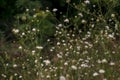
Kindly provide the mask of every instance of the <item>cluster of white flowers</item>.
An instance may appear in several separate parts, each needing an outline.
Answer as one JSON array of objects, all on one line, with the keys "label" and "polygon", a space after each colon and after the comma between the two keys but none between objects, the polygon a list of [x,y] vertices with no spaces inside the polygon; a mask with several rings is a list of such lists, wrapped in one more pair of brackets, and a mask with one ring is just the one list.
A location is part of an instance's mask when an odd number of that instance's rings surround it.
[{"label": "cluster of white flowers", "polygon": [[44,60],[43,62],[47,65],[49,65],[51,63],[50,60]]},{"label": "cluster of white flowers", "polygon": [[14,34],[19,33],[19,29],[15,29],[15,27],[12,31],[14,32],[12,33],[16,33]]}]

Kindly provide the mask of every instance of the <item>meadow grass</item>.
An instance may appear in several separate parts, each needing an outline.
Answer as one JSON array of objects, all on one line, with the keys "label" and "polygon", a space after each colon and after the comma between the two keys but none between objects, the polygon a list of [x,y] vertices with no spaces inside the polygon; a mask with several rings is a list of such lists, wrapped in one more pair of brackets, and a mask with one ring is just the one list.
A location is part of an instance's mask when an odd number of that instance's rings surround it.
[{"label": "meadow grass", "polygon": [[[111,27],[112,24],[106,22],[106,14],[105,16],[101,14],[97,15],[93,13],[87,13],[84,9],[82,9],[78,6],[82,5],[82,4],[74,6],[75,5],[69,4],[69,6],[71,6],[77,9],[78,9],[78,13],[75,17],[69,18],[65,17],[62,22],[58,20],[58,22],[55,26],[54,38],[47,38],[41,30],[39,26],[40,26],[41,22],[38,17],[40,17],[41,13],[37,14],[32,15],[28,21],[26,21],[26,17],[22,15],[22,17],[25,21],[24,25],[19,23],[19,19],[15,25],[20,26],[24,26],[22,27],[17,27],[13,28],[13,32],[16,36],[18,39],[14,41],[10,42],[5,42],[5,41],[1,39],[0,46],[0,80],[120,80],[120,47],[120,42],[119,44],[120,36],[120,24],[117,18],[116,14],[115,14],[111,12],[109,18],[115,22],[113,27]],[[91,15],[90,19],[92,20],[91,23],[87,23],[91,21],[86,20],[86,17],[84,20],[84,16],[88,16],[87,14]],[[68,29],[68,28],[71,24],[75,26],[73,29]],[[54,14],[52,14],[54,17],[57,10],[58,9],[53,9]],[[49,11],[48,10],[45,12],[41,12],[46,16]],[[88,5],[90,0],[86,0],[85,4]],[[82,29],[78,29],[80,25],[81,25]],[[82,23],[83,25],[80,24],[78,23]],[[27,8],[27,12],[29,11]],[[115,29],[112,28],[115,27]]]}]

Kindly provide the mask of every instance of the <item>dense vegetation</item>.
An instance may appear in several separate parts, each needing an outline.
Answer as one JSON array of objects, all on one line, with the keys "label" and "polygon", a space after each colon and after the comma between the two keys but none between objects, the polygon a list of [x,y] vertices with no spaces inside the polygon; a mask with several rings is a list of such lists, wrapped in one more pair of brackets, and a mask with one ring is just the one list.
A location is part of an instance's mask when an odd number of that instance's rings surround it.
[{"label": "dense vegetation", "polygon": [[120,55],[120,42],[119,44],[120,36],[120,0],[10,0],[12,1],[6,0],[1,0],[0,3],[0,49],[0,79],[3,80],[120,80],[120,61],[119,59]]}]

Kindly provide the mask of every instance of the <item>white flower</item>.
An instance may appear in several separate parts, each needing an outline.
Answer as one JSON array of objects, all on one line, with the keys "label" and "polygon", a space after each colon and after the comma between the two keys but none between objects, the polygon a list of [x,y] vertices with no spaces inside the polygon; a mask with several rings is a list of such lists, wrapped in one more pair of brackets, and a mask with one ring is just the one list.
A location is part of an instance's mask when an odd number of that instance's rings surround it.
[{"label": "white flower", "polygon": [[32,31],[36,31],[36,28],[33,28]]},{"label": "white flower", "polygon": [[22,78],[21,74],[19,77],[20,78]]},{"label": "white flower", "polygon": [[20,49],[22,49],[22,46],[17,47]]},{"label": "white flower", "polygon": [[68,64],[68,62],[65,62],[64,65],[67,66]]},{"label": "white flower", "polygon": [[14,76],[17,76],[19,74],[15,73]]},{"label": "white flower", "polygon": [[39,62],[37,61],[39,60],[35,60],[35,63]]},{"label": "white flower", "polygon": [[111,17],[115,17],[115,14],[111,14]]},{"label": "white flower", "polygon": [[62,24],[58,24],[58,27],[62,27]]},{"label": "white flower", "polygon": [[44,60],[43,62],[47,65],[49,65],[51,63],[50,60]]},{"label": "white flower", "polygon": [[17,64],[14,64],[13,66],[14,68],[17,67]]},{"label": "white flower", "polygon": [[36,14],[32,16],[35,18],[38,16]]},{"label": "white flower", "polygon": [[13,29],[12,31],[15,33],[19,33],[19,29]]},{"label": "white flower", "polygon": [[46,12],[51,12],[48,10],[46,10]]},{"label": "white flower", "polygon": [[28,10],[30,9],[26,9],[26,12],[30,11]]},{"label": "white flower", "polygon": [[64,22],[69,23],[69,19],[66,18],[64,21]]},{"label": "white flower", "polygon": [[9,66],[9,63],[6,63],[6,66]]},{"label": "white flower", "polygon": [[82,17],[83,17],[83,14],[82,13],[78,13],[79,16]]},{"label": "white flower", "polygon": [[96,6],[97,5],[93,5],[94,9]]},{"label": "white flower", "polygon": [[50,75],[45,76],[48,78],[50,78]]},{"label": "white flower", "polygon": [[44,48],[41,46],[36,46],[36,48],[41,50],[42,49]]},{"label": "white flower", "polygon": [[83,19],[81,22],[81,23],[85,24],[86,22],[87,21]]},{"label": "white flower", "polygon": [[88,67],[88,65],[86,64],[81,64],[81,67]]},{"label": "white flower", "polygon": [[50,39],[48,39],[47,42],[50,42]]},{"label": "white flower", "polygon": [[107,61],[108,60],[104,59],[100,62],[105,63],[107,63]]},{"label": "white flower", "polygon": [[59,9],[54,8],[52,11],[55,12]]},{"label": "white flower", "polygon": [[109,34],[108,37],[110,38],[114,38],[114,35],[113,34]]},{"label": "white flower", "polygon": [[62,58],[62,55],[58,54],[57,55],[58,58]]},{"label": "white flower", "polygon": [[65,80],[67,79],[63,76],[60,76],[59,80]]},{"label": "white flower", "polygon": [[100,68],[99,73],[105,73],[105,70],[101,69]]},{"label": "white flower", "polygon": [[103,63],[98,59],[97,63],[98,62],[99,63]]},{"label": "white flower", "polygon": [[74,70],[77,70],[77,67],[74,65],[73,65],[70,67]]},{"label": "white flower", "polygon": [[33,11],[37,10],[35,9],[34,7]]},{"label": "white flower", "polygon": [[25,34],[23,31],[22,35],[24,36]]},{"label": "white flower", "polygon": [[35,55],[35,52],[37,51],[33,50],[32,51],[32,55]]},{"label": "white flower", "polygon": [[90,1],[89,0],[85,0],[84,3],[86,4],[90,4]]},{"label": "white flower", "polygon": [[94,75],[92,76],[96,76],[100,75],[96,72],[92,74]]},{"label": "white flower", "polygon": [[5,74],[1,74],[2,77],[6,78],[7,76]]},{"label": "white flower", "polygon": [[106,29],[109,30],[109,26],[105,26]]},{"label": "white flower", "polygon": [[116,64],[114,62],[110,62],[111,67],[112,66]]},{"label": "white flower", "polygon": [[60,42],[57,42],[57,45],[60,45]]}]

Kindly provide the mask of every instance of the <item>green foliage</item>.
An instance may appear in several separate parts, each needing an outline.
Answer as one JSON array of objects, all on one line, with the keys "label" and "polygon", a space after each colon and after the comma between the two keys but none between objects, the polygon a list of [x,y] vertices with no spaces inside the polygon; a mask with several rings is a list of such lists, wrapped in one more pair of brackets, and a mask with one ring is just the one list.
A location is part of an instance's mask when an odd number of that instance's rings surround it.
[{"label": "green foliage", "polygon": [[[51,36],[54,36],[55,30],[55,26],[56,22],[55,19],[51,13],[49,12],[41,11],[43,10],[37,11],[36,10],[32,12],[34,13],[31,14],[31,11],[26,11],[25,13],[17,15],[16,18],[17,20],[15,22],[15,26],[14,28],[19,30],[20,31],[19,34],[17,34],[19,38],[24,32],[26,36],[25,35],[25,38],[23,34],[22,41],[23,39],[22,43],[23,41],[26,45],[26,41],[28,45],[29,43],[34,42],[35,42],[34,45],[36,45],[36,43],[40,43],[41,44],[46,43],[43,41],[47,40],[45,39]],[[21,41],[21,38],[20,39]]]},{"label": "green foliage", "polygon": [[17,0],[16,3],[16,7],[21,10],[24,10],[28,8],[29,9],[31,9],[29,10],[36,8],[34,9],[38,9],[42,6],[41,5],[40,1],[36,0],[35,1],[27,0]]}]

